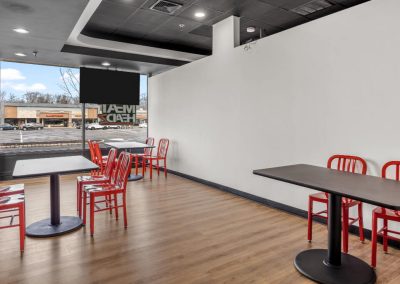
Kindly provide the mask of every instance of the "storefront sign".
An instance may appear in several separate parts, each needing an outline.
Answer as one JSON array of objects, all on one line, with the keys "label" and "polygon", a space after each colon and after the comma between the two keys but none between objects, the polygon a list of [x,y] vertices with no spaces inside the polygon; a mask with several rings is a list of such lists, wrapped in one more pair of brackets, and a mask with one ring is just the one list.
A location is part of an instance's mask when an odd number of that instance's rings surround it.
[{"label": "storefront sign", "polygon": [[135,122],[135,110],[136,110],[134,105],[129,105],[109,104],[105,104],[101,106],[101,114],[98,115],[99,120],[99,124],[104,125],[111,125],[115,124],[124,125],[133,125]]}]

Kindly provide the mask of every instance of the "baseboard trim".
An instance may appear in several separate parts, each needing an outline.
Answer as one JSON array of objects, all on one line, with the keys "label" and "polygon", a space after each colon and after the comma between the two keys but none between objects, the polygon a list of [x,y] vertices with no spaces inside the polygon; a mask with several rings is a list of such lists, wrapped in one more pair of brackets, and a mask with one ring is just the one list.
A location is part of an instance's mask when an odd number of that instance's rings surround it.
[{"label": "baseboard trim", "polygon": [[[169,173],[191,180],[211,187],[222,191],[236,195],[241,197],[261,204],[272,208],[280,210],[293,215],[299,216],[303,218],[307,218],[308,213],[304,210],[300,209],[281,203],[268,199],[264,198],[245,192],[213,182],[196,177],[172,170],[168,170],[168,174]],[[354,235],[359,236],[359,228],[353,225],[349,227],[349,233]],[[400,249],[400,243],[393,240],[389,240],[388,245],[395,248]],[[367,229],[364,229],[364,235],[366,239],[371,240],[371,230]],[[314,221],[319,223],[326,224],[326,220],[322,218],[314,218]],[[378,242],[382,243],[382,239],[378,236]]]}]

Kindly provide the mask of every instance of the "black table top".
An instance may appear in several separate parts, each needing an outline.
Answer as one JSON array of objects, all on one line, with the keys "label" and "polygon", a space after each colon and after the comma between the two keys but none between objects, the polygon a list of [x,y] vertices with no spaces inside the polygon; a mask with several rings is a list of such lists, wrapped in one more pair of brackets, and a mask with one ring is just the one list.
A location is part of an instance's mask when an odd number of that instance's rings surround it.
[{"label": "black table top", "polygon": [[117,142],[104,142],[104,144],[118,149],[140,149],[149,148],[153,148],[156,146],[150,146],[146,144],[132,141],[119,141]]},{"label": "black table top", "polygon": [[91,170],[98,169],[98,166],[89,160],[82,156],[67,156],[63,157],[45,158],[36,159],[18,160],[15,165],[13,173],[13,177],[28,177],[41,176],[53,174],[70,173]]},{"label": "black table top", "polygon": [[348,173],[326,168],[303,164],[263,169],[253,171],[254,174],[309,188],[324,192],[335,194],[368,203],[384,207],[391,209],[400,210],[400,182],[388,179],[377,177],[358,174]]}]

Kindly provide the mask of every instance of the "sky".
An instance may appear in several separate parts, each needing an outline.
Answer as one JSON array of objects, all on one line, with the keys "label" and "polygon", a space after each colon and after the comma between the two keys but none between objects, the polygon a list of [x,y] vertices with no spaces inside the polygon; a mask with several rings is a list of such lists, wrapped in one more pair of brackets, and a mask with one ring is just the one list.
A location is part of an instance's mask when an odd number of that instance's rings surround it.
[{"label": "sky", "polygon": [[[0,62],[0,91],[4,91],[8,94],[13,94],[19,97],[29,91],[54,94],[64,94],[63,89],[58,85],[62,83],[62,78],[59,71],[60,67],[18,63],[8,62]],[[141,94],[147,92],[147,76],[141,74],[140,81]],[[79,78],[79,69],[75,68],[71,68],[74,74]]]}]

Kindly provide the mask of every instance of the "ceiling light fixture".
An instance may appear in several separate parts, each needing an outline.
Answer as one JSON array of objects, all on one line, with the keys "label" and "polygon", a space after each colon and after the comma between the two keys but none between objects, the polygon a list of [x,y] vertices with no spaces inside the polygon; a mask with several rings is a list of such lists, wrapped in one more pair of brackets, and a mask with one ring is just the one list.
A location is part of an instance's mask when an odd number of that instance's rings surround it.
[{"label": "ceiling light fixture", "polygon": [[27,56],[23,53],[15,53],[16,56],[24,57]]},{"label": "ceiling light fixture", "polygon": [[21,34],[25,34],[29,33],[29,31],[23,28],[14,28],[13,31]]},{"label": "ceiling light fixture", "polygon": [[246,31],[249,33],[254,33],[256,30],[256,28],[251,26],[249,27],[247,27]]},{"label": "ceiling light fixture", "polygon": [[197,18],[201,18],[205,17],[205,13],[201,11],[197,11],[199,12],[195,12],[194,16]]},{"label": "ceiling light fixture", "polygon": [[179,28],[183,29],[185,26],[185,24],[179,24]]},{"label": "ceiling light fixture", "polygon": [[105,62],[101,63],[102,66],[109,67],[111,64],[108,62]]}]

